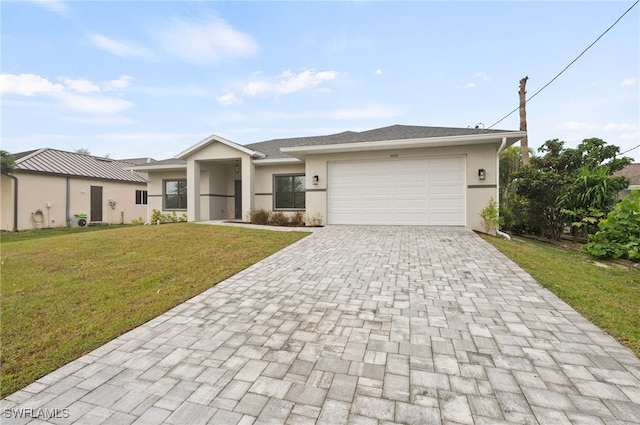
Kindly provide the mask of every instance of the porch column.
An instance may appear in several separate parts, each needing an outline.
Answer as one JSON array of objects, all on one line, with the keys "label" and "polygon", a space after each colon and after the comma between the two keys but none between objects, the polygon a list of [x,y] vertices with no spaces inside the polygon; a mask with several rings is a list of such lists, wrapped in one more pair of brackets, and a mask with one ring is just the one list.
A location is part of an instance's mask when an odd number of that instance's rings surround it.
[{"label": "porch column", "polygon": [[248,155],[243,155],[241,159],[242,199],[242,219],[247,219],[251,210],[254,209],[255,192],[254,179],[255,166],[252,162],[252,158]]},{"label": "porch column", "polygon": [[187,218],[189,222],[199,221],[201,220],[200,211],[200,162],[193,160],[189,160],[187,163]]}]

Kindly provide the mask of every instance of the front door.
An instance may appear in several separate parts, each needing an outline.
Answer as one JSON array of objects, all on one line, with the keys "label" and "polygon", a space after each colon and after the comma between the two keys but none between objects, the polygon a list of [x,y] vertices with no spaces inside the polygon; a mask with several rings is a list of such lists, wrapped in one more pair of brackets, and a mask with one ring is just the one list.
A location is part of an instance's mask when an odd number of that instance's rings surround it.
[{"label": "front door", "polygon": [[103,188],[100,186],[91,186],[90,195],[90,222],[101,222],[103,219],[103,208],[102,203]]},{"label": "front door", "polygon": [[242,219],[242,184],[241,180],[235,180],[235,196],[234,194],[235,200],[235,219]]}]

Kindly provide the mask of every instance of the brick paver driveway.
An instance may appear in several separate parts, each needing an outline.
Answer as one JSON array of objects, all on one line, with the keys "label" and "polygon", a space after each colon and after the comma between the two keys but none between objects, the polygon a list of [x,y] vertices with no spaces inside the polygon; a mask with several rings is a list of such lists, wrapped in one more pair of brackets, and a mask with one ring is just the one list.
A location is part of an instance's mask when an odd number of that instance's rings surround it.
[{"label": "brick paver driveway", "polygon": [[303,424],[308,423],[349,424],[636,424],[640,422],[640,360],[537,284],[532,278],[468,229],[415,227],[328,227],[285,249],[137,329],[45,377],[2,402],[4,420],[15,413],[55,417],[53,423],[186,424]]}]

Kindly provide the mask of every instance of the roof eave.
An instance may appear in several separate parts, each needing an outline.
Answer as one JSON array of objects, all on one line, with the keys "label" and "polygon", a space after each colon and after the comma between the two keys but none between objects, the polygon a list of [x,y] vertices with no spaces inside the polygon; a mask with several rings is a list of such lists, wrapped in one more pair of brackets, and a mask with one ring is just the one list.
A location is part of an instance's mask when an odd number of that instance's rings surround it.
[{"label": "roof eave", "polygon": [[407,149],[416,148],[469,145],[494,143],[500,145],[505,137],[507,142],[505,147],[510,146],[520,140],[526,135],[526,131],[515,131],[513,132],[508,132],[485,134],[451,136],[426,138],[390,140],[350,143],[327,145],[323,145],[292,147],[285,147],[281,148],[282,152],[303,160],[307,154],[317,154],[351,152],[370,150]]},{"label": "roof eave", "polygon": [[149,173],[147,172],[162,171],[183,170],[187,170],[187,163],[183,164],[174,164],[152,165],[153,164],[137,166],[125,168],[127,170],[135,171],[140,172],[144,172]]},{"label": "roof eave", "polygon": [[302,164],[305,162],[298,158],[293,157],[289,158],[279,158],[261,159],[257,159],[253,160],[253,164],[257,166],[285,165],[291,165]]}]

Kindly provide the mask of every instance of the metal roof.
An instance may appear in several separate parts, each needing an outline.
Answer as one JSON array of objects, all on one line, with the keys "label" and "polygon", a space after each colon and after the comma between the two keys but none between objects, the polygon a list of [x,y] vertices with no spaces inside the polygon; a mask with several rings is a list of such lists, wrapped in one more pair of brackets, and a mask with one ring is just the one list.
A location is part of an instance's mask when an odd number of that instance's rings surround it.
[{"label": "metal roof", "polygon": [[331,135],[269,140],[262,142],[245,145],[246,148],[262,152],[269,158],[285,158],[291,155],[281,152],[280,148],[289,147],[318,146],[326,145],[398,140],[421,139],[470,135],[501,134],[508,130],[501,130],[466,128],[436,127],[397,125],[360,132],[347,131]]},{"label": "metal roof", "polygon": [[147,174],[132,171],[125,169],[136,165],[135,162],[111,159],[47,148],[13,154],[16,165],[16,171],[52,174],[66,176],[76,176],[97,179],[141,183],[147,183]]}]

